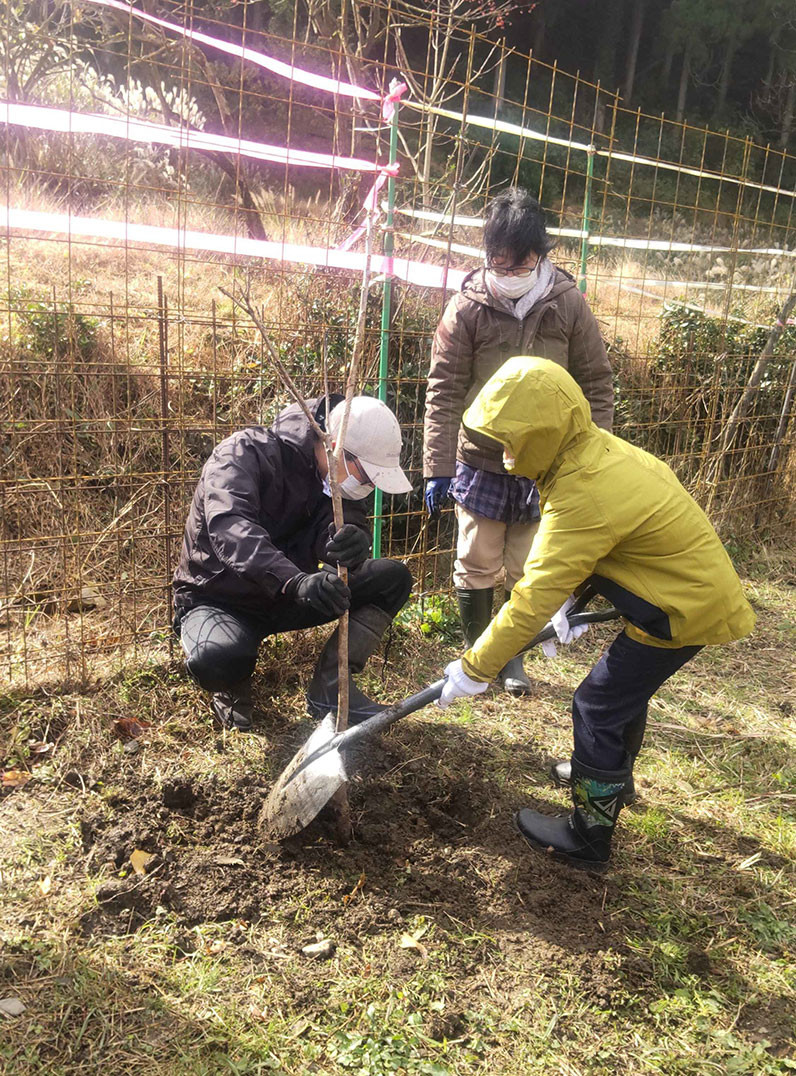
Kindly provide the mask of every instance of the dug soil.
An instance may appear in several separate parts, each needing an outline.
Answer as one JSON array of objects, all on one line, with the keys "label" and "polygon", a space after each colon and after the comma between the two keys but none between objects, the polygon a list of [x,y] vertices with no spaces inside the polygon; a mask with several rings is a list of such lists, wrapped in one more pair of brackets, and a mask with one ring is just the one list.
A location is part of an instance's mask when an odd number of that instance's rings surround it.
[{"label": "dug soil", "polygon": [[[246,775],[230,786],[213,779],[171,778],[162,783],[129,784],[97,812],[86,811],[81,828],[88,871],[103,878],[96,892],[97,907],[82,918],[83,934],[128,932],[165,909],[187,927],[206,921],[278,919],[289,928],[295,922],[295,945],[306,942],[306,908],[310,908],[313,927],[343,944],[355,946],[366,935],[381,934],[424,914],[443,926],[471,924],[498,949],[535,965],[566,966],[592,982],[594,993],[608,1000],[612,983],[592,956],[613,946],[624,949],[624,986],[630,974],[640,984],[650,969],[622,944],[627,932],[619,916],[611,913],[615,888],[610,877],[574,871],[528,849],[512,829],[510,804],[463,737],[462,778],[440,775],[421,727],[406,723],[399,733],[361,747],[349,764],[354,839],[345,849],[337,845],[323,814],[300,835],[276,845],[258,831],[258,817],[269,785]],[[137,850],[151,854],[144,875],[131,870],[129,857]],[[399,950],[396,959],[417,959]]]}]

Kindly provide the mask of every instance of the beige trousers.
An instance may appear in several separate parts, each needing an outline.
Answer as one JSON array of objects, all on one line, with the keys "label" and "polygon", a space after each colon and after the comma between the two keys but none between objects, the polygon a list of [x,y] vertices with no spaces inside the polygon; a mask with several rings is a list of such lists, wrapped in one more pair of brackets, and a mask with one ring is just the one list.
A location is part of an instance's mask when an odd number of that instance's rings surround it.
[{"label": "beige trousers", "polygon": [[504,587],[509,592],[523,575],[525,563],[540,523],[522,523],[508,524],[473,514],[457,503],[455,509],[458,523],[457,554],[454,569],[454,586],[459,589],[484,589],[495,586],[505,569]]}]

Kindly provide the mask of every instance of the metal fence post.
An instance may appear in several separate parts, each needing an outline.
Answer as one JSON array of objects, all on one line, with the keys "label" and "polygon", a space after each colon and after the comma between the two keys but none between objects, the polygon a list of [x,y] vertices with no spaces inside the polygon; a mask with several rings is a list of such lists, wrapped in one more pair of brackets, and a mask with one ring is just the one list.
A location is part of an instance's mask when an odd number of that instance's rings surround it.
[{"label": "metal fence post", "polygon": [[[386,221],[383,233],[383,252],[388,262],[383,283],[378,380],[377,393],[378,399],[386,402],[391,320],[392,295],[393,283],[391,261],[394,248],[393,215],[395,199],[395,177],[390,175],[387,182],[387,208]],[[383,496],[381,490],[376,489],[374,498],[373,559],[379,558],[381,554],[383,515]],[[389,164],[393,165],[397,158],[399,101],[396,99],[390,127]]]}]

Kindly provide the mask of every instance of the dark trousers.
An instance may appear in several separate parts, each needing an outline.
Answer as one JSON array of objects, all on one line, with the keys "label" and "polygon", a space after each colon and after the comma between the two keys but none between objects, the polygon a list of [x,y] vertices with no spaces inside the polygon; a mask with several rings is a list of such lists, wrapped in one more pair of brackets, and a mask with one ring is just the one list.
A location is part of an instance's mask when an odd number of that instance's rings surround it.
[{"label": "dark trousers", "polygon": [[699,645],[667,650],[635,642],[622,631],[576,690],[573,700],[574,754],[579,762],[598,770],[616,771],[622,768],[628,754],[634,758],[640,751],[646,725],[648,702],[660,686],[700,650]]},{"label": "dark trousers", "polygon": [[[282,632],[312,627],[329,622],[329,618],[313,610],[291,603],[284,603],[278,607],[264,608],[262,613],[245,612],[220,604],[208,603],[192,607],[179,620],[179,632],[188,670],[204,689],[212,691],[226,690],[251,676],[255,666],[259,647],[265,637]],[[352,593],[350,612],[367,605],[375,605],[393,616],[402,608],[408,598],[412,585],[411,573],[403,563],[389,559],[367,560],[360,568],[349,574],[349,587]]]}]

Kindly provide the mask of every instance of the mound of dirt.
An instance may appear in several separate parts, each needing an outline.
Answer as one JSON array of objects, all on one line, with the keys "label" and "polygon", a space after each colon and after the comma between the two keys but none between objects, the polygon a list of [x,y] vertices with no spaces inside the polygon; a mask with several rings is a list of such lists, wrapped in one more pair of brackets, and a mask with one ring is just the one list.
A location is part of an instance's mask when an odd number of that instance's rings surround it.
[{"label": "mound of dirt", "polygon": [[[85,816],[82,825],[83,841],[91,872],[103,878],[96,892],[98,906],[81,922],[84,933],[128,931],[152,916],[159,907],[175,913],[186,926],[212,920],[282,918],[308,906],[317,910],[317,925],[333,925],[337,939],[353,941],[421,913],[462,923],[478,922],[480,932],[491,934],[498,948],[521,952],[530,945],[537,961],[571,959],[588,969],[588,955],[619,942],[619,925],[605,909],[612,881],[572,870],[529,851],[510,826],[510,803],[490,776],[486,763],[472,762],[462,777],[440,774],[423,743],[405,730],[401,740],[389,738],[367,746],[367,759],[357,758],[349,788],[356,840],[346,849],[334,846],[323,815],[299,836],[278,844],[267,842],[257,829],[257,817],[269,788],[247,775],[230,787],[212,779],[197,781],[179,777],[129,788],[112,802],[112,810]],[[144,874],[135,874],[129,861],[136,849],[151,854]],[[600,981],[593,988],[608,995],[611,984]],[[361,889],[365,898],[348,900],[348,895]]]}]

